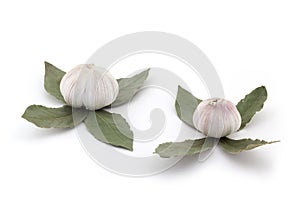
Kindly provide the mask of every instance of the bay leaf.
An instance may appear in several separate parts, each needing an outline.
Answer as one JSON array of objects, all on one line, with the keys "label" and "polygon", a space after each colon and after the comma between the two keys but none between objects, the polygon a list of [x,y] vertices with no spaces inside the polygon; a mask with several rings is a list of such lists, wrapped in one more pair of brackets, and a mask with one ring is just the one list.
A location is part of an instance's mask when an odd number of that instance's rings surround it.
[{"label": "bay leaf", "polygon": [[60,91],[60,84],[61,80],[65,74],[65,72],[59,69],[53,65],[47,62],[45,62],[45,70],[44,83],[44,87],[47,92],[59,100],[63,102],[65,102],[65,101]]},{"label": "bay leaf", "polygon": [[177,96],[176,99],[175,104],[176,112],[178,116],[181,120],[189,125],[194,128],[195,128],[193,124],[193,114],[195,110],[199,104],[202,100],[199,99],[193,96],[191,93],[184,89],[180,86],[178,86]]},{"label": "bay leaf", "polygon": [[265,87],[263,86],[257,88],[247,95],[246,95],[244,99],[240,100],[236,107],[240,113],[242,120],[240,130],[244,128],[251,120],[256,113],[262,109],[267,98],[267,91]]},{"label": "bay leaf", "polygon": [[268,142],[263,140],[255,139],[256,140],[249,139],[245,139],[235,140],[225,137],[221,137],[223,138],[220,138],[219,144],[223,150],[229,153],[233,154],[237,154],[244,151],[251,150],[257,147],[265,145],[275,143],[280,141],[274,141]]},{"label": "bay leaf", "polygon": [[85,124],[89,132],[98,140],[105,143],[124,148],[131,151],[133,150],[133,133],[130,128],[129,124],[126,121],[120,114],[112,113],[106,111],[102,109],[103,110],[90,111],[86,119],[85,120]]},{"label": "bay leaf", "polygon": [[129,102],[136,93],[142,86],[147,78],[149,74],[150,69],[148,69],[132,77],[128,78],[122,78],[117,80],[119,85],[119,93],[116,99],[112,104],[111,106],[113,107],[121,105],[125,103]]},{"label": "bay leaf", "polygon": [[[86,110],[78,109],[74,109],[73,111],[72,107],[68,106],[64,106],[59,108],[49,108],[39,105],[30,105],[26,110],[22,116],[22,118],[23,118],[39,127],[44,128],[71,128],[77,125],[83,121],[86,117],[87,116],[87,112]],[[73,115],[72,111],[77,113],[76,114],[76,121],[75,123],[73,119]]]},{"label": "bay leaf", "polygon": [[204,152],[210,149],[214,146],[214,141],[216,141],[212,138],[201,138],[203,139],[191,140],[186,140],[182,142],[167,142],[159,145],[156,149],[154,153],[159,154],[160,157],[164,158],[177,157],[191,155],[197,154],[203,152]]}]

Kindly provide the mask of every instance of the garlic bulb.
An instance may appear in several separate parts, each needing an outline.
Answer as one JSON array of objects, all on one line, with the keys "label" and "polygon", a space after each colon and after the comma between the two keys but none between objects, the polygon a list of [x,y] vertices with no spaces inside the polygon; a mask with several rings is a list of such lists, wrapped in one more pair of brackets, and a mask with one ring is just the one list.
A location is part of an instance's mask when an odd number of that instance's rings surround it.
[{"label": "garlic bulb", "polygon": [[65,74],[62,79],[60,85],[60,90],[67,104],[77,108],[84,107],[89,110],[96,110],[109,105],[114,102],[117,96],[119,91],[119,87],[118,83],[114,77],[106,70],[102,68],[97,67],[93,64],[81,64],[76,67]]},{"label": "garlic bulb", "polygon": [[216,98],[206,100],[202,101],[197,107],[193,115],[193,124],[200,132],[209,137],[220,138],[230,134],[236,131],[240,128],[241,124],[241,118],[240,114],[235,105],[231,102],[224,99]]}]

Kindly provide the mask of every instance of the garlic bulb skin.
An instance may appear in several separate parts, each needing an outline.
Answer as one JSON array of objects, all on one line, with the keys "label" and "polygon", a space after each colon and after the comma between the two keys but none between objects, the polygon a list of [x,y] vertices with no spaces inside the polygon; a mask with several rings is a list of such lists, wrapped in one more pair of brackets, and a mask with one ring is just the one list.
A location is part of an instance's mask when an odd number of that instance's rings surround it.
[{"label": "garlic bulb skin", "polygon": [[203,101],[199,104],[194,112],[193,117],[193,123],[197,130],[198,130],[205,135],[209,137],[220,138],[235,132],[240,128],[241,124],[241,116],[235,105],[231,102],[227,100],[218,98],[208,99]]},{"label": "garlic bulb skin", "polygon": [[89,110],[97,110],[104,107],[109,105],[115,101],[119,92],[119,86],[117,81],[110,73],[110,72],[100,67],[97,67],[93,64],[82,64],[77,66],[73,69],[66,73],[63,77],[60,84],[60,90],[67,104],[71,105],[73,107],[79,108],[83,107]]}]

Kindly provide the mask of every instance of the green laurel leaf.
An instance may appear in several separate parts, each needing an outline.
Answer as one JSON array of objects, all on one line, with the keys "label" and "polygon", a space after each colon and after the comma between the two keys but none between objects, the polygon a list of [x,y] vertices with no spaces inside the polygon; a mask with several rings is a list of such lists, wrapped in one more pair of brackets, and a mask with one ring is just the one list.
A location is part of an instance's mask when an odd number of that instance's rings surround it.
[{"label": "green laurel leaf", "polygon": [[255,139],[255,140],[250,139],[246,139],[234,140],[226,137],[222,137],[219,142],[219,144],[223,150],[229,153],[233,154],[237,154],[244,151],[251,150],[257,147],[265,145],[275,143],[280,141],[273,141],[269,142],[262,140]]},{"label": "green laurel leaf", "polygon": [[165,158],[176,157],[183,156],[192,155],[207,151],[207,150],[211,149],[214,145],[215,140],[211,138],[201,138],[203,139],[191,140],[186,140],[182,142],[167,142],[159,145],[156,149],[154,153],[159,154],[160,157]]},{"label": "green laurel leaf", "polygon": [[244,128],[251,120],[256,113],[262,109],[267,98],[267,91],[265,87],[263,86],[257,88],[247,95],[246,95],[244,99],[240,100],[236,107],[240,113],[242,120],[240,130]]},{"label": "green laurel leaf", "polygon": [[180,86],[178,86],[178,90],[176,99],[175,104],[176,112],[178,116],[181,120],[189,125],[194,128],[195,128],[193,124],[193,114],[195,110],[199,104],[202,100],[199,99],[193,96],[191,93],[184,89]]},{"label": "green laurel leaf", "polygon": [[[73,108],[69,106],[65,106],[58,108],[49,108],[39,105],[30,105],[26,110],[22,116],[22,118],[23,118],[39,127],[44,128],[71,128],[77,125],[83,121],[86,117],[87,116],[87,112],[86,110],[78,109],[71,109]],[[74,122],[74,119],[76,119],[76,122]],[[75,112],[74,116],[73,112]]]},{"label": "green laurel leaf", "polygon": [[119,93],[116,99],[112,104],[111,106],[113,107],[121,105],[130,101],[132,98],[138,91],[142,86],[147,78],[149,74],[150,69],[148,69],[132,77],[128,78],[122,78],[117,80],[119,85]]},{"label": "green laurel leaf", "polygon": [[86,119],[85,120],[85,124],[89,132],[98,140],[102,142],[127,149],[131,151],[133,150],[133,133],[130,129],[130,127],[124,118],[119,114],[111,113],[104,110],[99,110],[95,111],[90,111]]},{"label": "green laurel leaf", "polygon": [[59,69],[53,65],[47,62],[45,62],[45,70],[44,83],[44,87],[47,92],[59,100],[63,102],[65,102],[65,101],[60,91],[60,84],[61,80],[65,74],[65,72]]}]

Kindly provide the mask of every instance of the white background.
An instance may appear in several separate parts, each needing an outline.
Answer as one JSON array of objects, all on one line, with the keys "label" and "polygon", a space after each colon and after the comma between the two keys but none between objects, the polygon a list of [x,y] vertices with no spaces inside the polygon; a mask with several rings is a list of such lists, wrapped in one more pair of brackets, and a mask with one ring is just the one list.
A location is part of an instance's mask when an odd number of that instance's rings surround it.
[{"label": "white background", "polygon": [[[239,0],[219,1],[155,1],[65,1],[12,1],[0,2],[0,19],[1,105],[0,168],[0,205],[105,205],[111,203],[118,205],[249,205],[295,204],[300,203],[298,199],[300,145],[298,130],[299,102],[299,79],[297,72],[300,66],[300,4],[297,0],[267,1],[261,0],[243,1]],[[245,130],[237,134],[240,137],[254,137],[270,140],[281,139],[281,143],[266,146],[236,156],[228,155],[218,149],[205,163],[197,163],[196,157],[188,158],[169,170],[159,175],[142,178],[133,178],[121,176],[111,173],[95,164],[82,149],[74,130],[46,130],[35,127],[20,117],[27,106],[33,103],[54,106],[60,105],[43,90],[43,61],[46,60],[66,70],[86,61],[95,50],[107,42],[125,34],[148,30],[165,31],[184,37],[200,47],[213,63],[222,81],[227,98],[235,102],[257,86],[266,85],[270,95],[263,111],[259,113]]]}]

